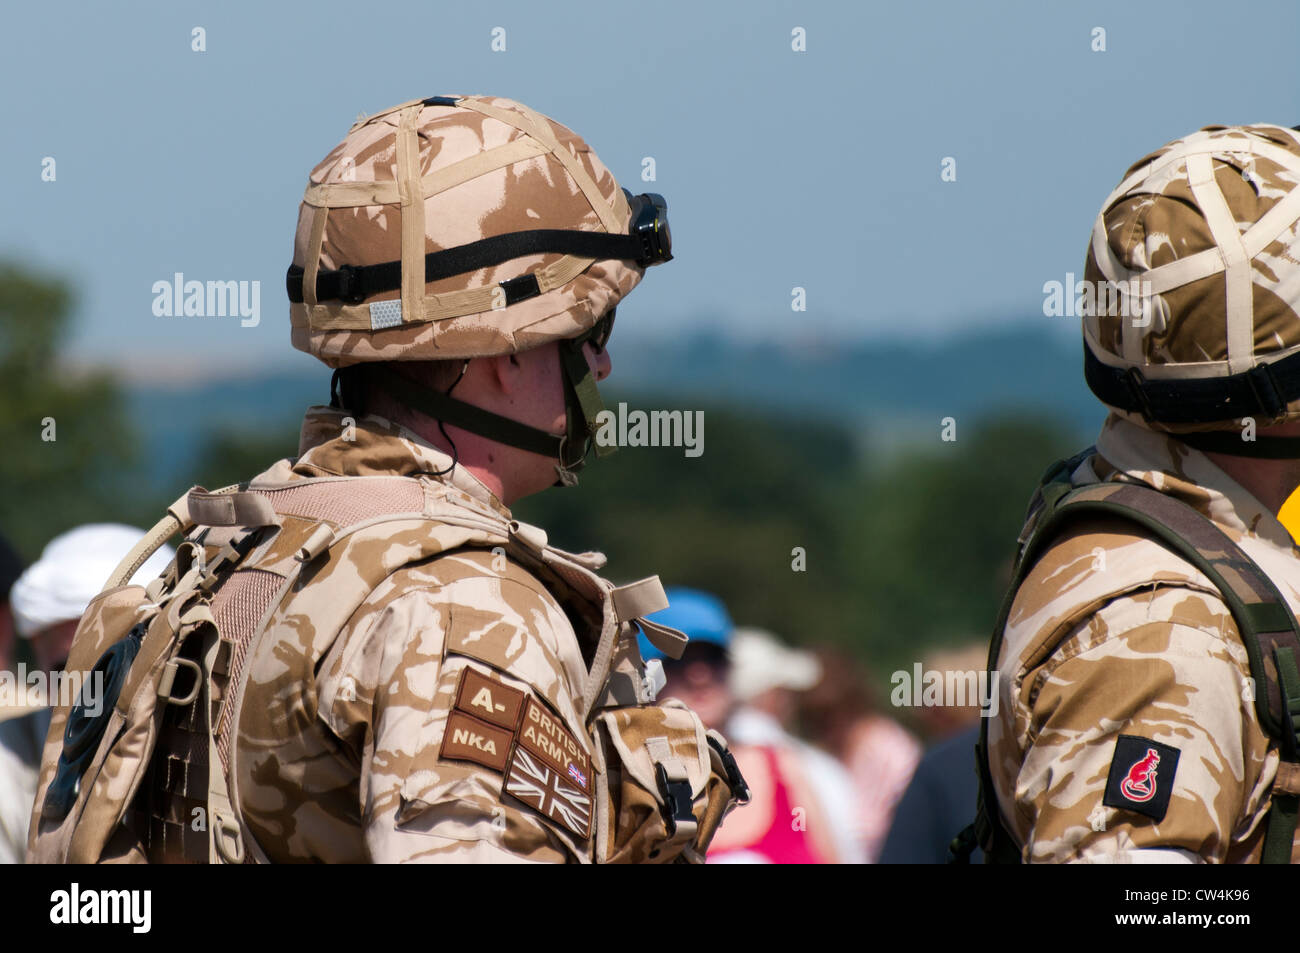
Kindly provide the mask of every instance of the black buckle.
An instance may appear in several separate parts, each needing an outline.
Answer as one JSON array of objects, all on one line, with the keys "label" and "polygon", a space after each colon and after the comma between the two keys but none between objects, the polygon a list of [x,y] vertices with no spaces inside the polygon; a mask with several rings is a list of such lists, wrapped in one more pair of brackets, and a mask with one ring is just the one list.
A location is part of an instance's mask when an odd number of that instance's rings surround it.
[{"label": "black buckle", "polygon": [[506,306],[540,295],[540,286],[535,273],[529,273],[499,282],[499,286],[504,292]]},{"label": "black buckle", "polygon": [[356,268],[350,265],[344,265],[335,271],[337,286],[337,298],[347,304],[356,305],[362,303],[366,296],[360,276]]},{"label": "black buckle", "polygon": [[727,773],[726,781],[734,797],[742,803],[747,803],[750,798],[750,792],[747,784],[732,753],[721,745],[717,740],[710,736],[707,740],[708,744],[720,757]]},{"label": "black buckle", "polygon": [[1146,381],[1138,367],[1130,367],[1123,374],[1124,381],[1127,386],[1133,402],[1148,422],[1154,421],[1155,416],[1145,389]]},{"label": "black buckle", "polygon": [[692,801],[690,785],[688,781],[669,781],[664,764],[658,763],[656,767],[656,777],[660,792],[664,800],[662,811],[669,837],[675,836],[678,823],[696,820],[690,810]]},{"label": "black buckle", "polygon": [[1285,411],[1287,403],[1282,399],[1268,364],[1261,364],[1254,367],[1243,375],[1256,401],[1257,406],[1270,418],[1280,417]]}]

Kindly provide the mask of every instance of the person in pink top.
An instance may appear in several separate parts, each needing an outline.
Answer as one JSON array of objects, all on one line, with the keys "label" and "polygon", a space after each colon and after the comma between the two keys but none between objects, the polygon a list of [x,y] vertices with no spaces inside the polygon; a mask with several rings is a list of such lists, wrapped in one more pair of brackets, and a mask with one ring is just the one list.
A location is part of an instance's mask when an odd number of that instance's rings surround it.
[{"label": "person in pink top", "polygon": [[[708,863],[831,863],[844,861],[820,793],[813,784],[804,755],[798,746],[775,739],[759,744],[734,743],[731,750],[750,789],[751,802],[734,810],[716,833],[708,851]],[[732,621],[725,607],[715,596],[695,590],[671,586],[667,591],[670,607],[649,617],[653,621],[679,629],[691,638],[680,660],[667,659],[642,637],[641,650],[646,661],[658,660],[662,664],[666,682],[659,698],[677,697],[697,712],[708,727],[728,732],[728,723],[737,708],[729,683]]]}]

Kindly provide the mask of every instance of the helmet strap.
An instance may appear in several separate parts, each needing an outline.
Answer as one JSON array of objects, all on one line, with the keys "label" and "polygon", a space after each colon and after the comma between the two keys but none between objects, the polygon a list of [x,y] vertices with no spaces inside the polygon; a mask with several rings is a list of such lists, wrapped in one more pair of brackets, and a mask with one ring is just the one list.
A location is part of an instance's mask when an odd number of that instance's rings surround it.
[{"label": "helmet strap", "polygon": [[447,394],[428,388],[399,374],[378,372],[367,366],[365,373],[368,385],[384,392],[400,403],[443,423],[452,425],[501,443],[546,456],[558,456],[562,437],[525,424],[451,397]]},{"label": "helmet strap", "polygon": [[[557,486],[577,485],[577,472],[582,469],[597,425],[596,418],[603,408],[595,382],[582,350],[582,341],[560,341],[561,364],[565,380],[566,434],[556,435],[457,399],[417,383],[401,375],[366,366],[360,371],[365,377],[367,385],[387,393],[395,400],[444,424],[449,424],[509,446],[556,459]],[[604,456],[616,449],[597,447],[597,455]],[[581,435],[581,439],[571,439],[569,435]]]}]

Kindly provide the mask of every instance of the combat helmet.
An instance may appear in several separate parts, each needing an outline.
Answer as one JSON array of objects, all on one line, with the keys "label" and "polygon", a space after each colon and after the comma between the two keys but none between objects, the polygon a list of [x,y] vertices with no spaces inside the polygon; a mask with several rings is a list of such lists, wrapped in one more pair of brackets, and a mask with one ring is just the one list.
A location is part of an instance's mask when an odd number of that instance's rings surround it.
[{"label": "combat helmet", "polygon": [[1086,380],[1093,393],[1112,410],[1145,427],[1177,434],[1192,446],[1242,455],[1300,458],[1300,438],[1261,437],[1249,442],[1230,432],[1250,418],[1259,427],[1300,418],[1300,133],[1278,125],[1212,126],[1168,144],[1139,161],[1104,202],[1093,229],[1085,266],[1083,326]]},{"label": "combat helmet", "polygon": [[[292,262],[287,275],[293,345],[336,369],[379,362],[462,359],[516,353],[558,340],[566,384],[567,432],[558,436],[473,406],[394,374],[374,374],[368,381],[428,415],[506,444],[557,458],[560,484],[572,485],[593,441],[602,404],[581,348],[587,339],[603,348],[611,329],[617,303],[636,286],[648,266],[672,259],[666,204],[659,194],[630,195],[576,133],[514,100],[483,96],[436,96],[404,103],[355,122],[346,137],[313,170],[300,208]],[[598,456],[614,449],[596,445]]]}]

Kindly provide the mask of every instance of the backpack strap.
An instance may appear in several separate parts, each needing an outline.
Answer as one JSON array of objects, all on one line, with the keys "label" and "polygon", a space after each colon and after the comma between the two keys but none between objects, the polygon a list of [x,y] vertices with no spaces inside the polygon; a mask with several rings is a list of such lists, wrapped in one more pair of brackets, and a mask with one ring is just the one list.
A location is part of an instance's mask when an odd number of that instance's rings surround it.
[{"label": "backpack strap", "polygon": [[[1201,571],[1215,585],[1233,617],[1248,655],[1251,677],[1257,689],[1253,700],[1261,727],[1278,746],[1282,761],[1274,787],[1262,858],[1263,863],[1289,863],[1300,809],[1300,746],[1295,717],[1300,714],[1300,625],[1279,590],[1257,565],[1223,530],[1190,506],[1149,487],[1123,483],[1101,483],[1071,489],[1058,470],[1040,489],[1043,507],[1018,560],[1012,584],[1004,601],[990,648],[989,671],[995,671],[1006,624],[1016,592],[1043,551],[1061,532],[1067,522],[1079,517],[1114,517],[1138,524],[1147,534]],[[992,785],[988,756],[987,719],[983,721],[977,753],[980,776],[980,817],[974,826],[988,838],[984,841],[1005,855],[1004,841],[1015,844],[1001,824]]]},{"label": "backpack strap", "polygon": [[238,493],[241,485],[235,484],[208,493],[198,488],[188,491],[169,506],[167,512],[137,543],[121,561],[103,588],[108,589],[126,584],[145,562],[176,533],[186,533],[201,521],[191,516],[190,503],[191,494],[197,492],[208,498],[230,495],[237,497],[250,495]]}]

